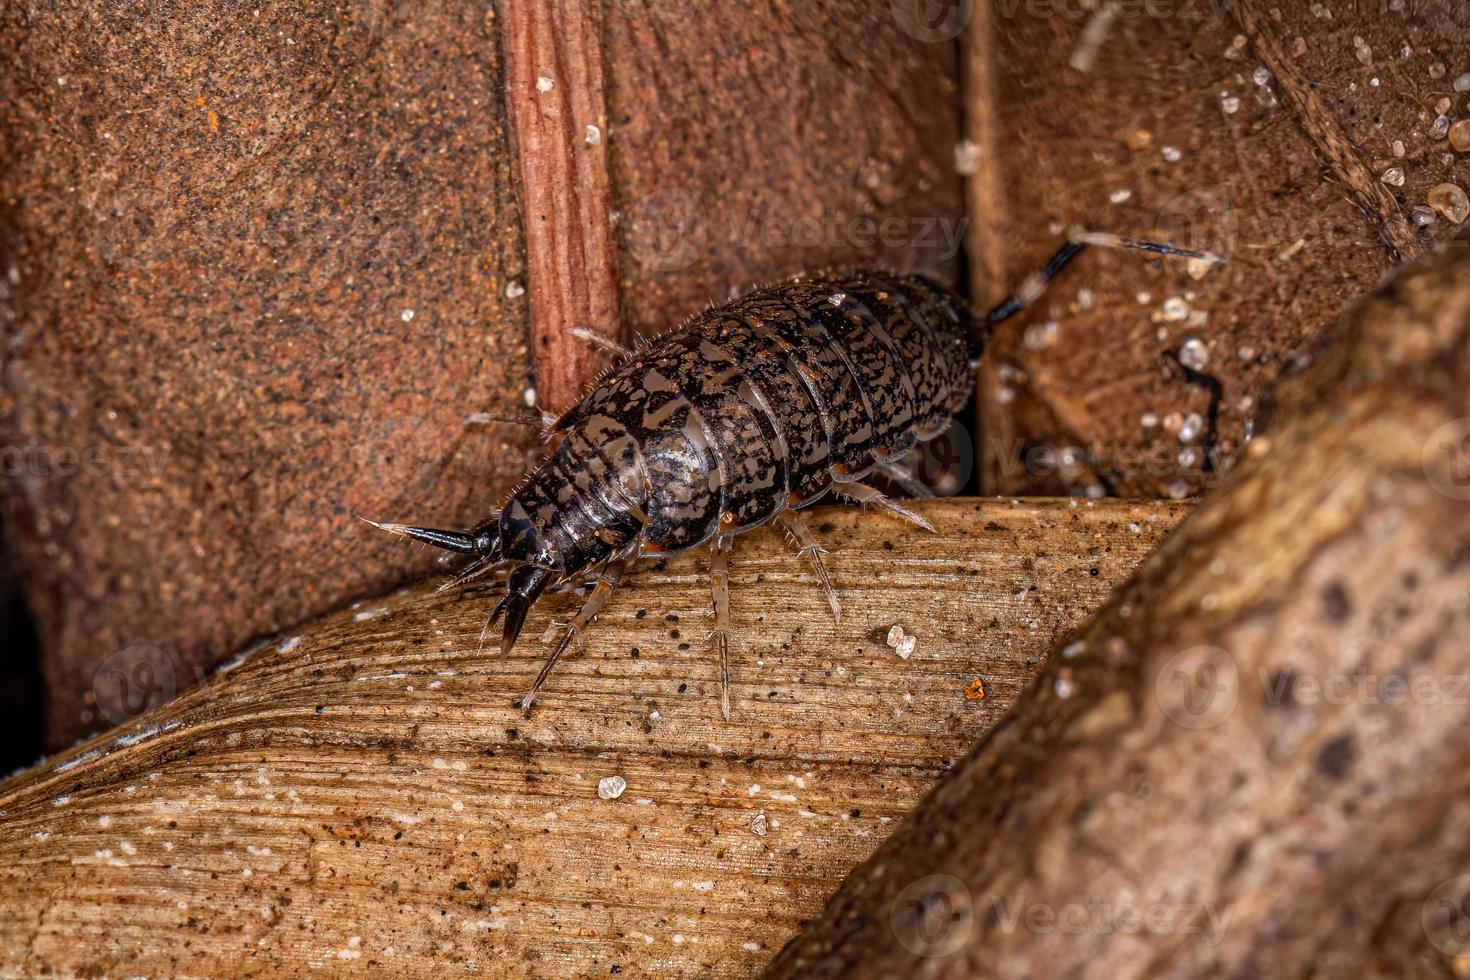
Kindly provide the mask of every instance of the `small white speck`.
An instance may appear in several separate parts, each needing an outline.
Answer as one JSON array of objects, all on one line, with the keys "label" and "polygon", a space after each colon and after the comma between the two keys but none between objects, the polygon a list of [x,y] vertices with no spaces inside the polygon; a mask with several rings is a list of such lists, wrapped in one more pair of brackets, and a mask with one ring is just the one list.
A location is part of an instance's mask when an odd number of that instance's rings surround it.
[{"label": "small white speck", "polygon": [[414,309],[409,308],[401,310],[400,317],[405,322],[411,322],[414,318],[416,314]]},{"label": "small white speck", "polygon": [[537,393],[535,387],[527,387],[523,393],[523,402],[529,407],[533,407],[536,405]]},{"label": "small white speck", "polygon": [[961,176],[971,176],[978,172],[981,162],[981,153],[979,145],[975,141],[968,139],[963,139],[956,144],[954,150],[954,165],[957,174]]},{"label": "small white speck", "polygon": [[1120,188],[1111,192],[1108,199],[1115,204],[1121,204],[1126,202],[1132,198],[1132,191],[1126,188]]},{"label": "small white speck", "polygon": [[834,306],[839,306],[846,300],[846,294],[839,292],[837,292],[830,295],[828,298],[829,303]]},{"label": "small white speck", "polygon": [[764,810],[759,810],[752,820],[751,827],[751,831],[757,836],[765,836],[767,832],[767,818]]},{"label": "small white speck", "polygon": [[1057,696],[1064,699],[1068,698],[1074,693],[1075,687],[1072,681],[1067,678],[1058,678],[1054,684],[1054,689]]},{"label": "small white speck", "polygon": [[1203,430],[1205,425],[1203,417],[1197,413],[1191,413],[1184,419],[1178,434],[1179,441],[1186,443],[1192,442],[1199,437]]},{"label": "small white speck", "polygon": [[602,136],[600,128],[594,124],[586,124],[584,139],[587,145],[595,146],[600,144],[602,140]]},{"label": "small white speck", "polygon": [[1209,350],[1206,344],[1199,338],[1189,338],[1181,347],[1179,355],[1180,362],[1185,366],[1197,371],[1202,370],[1209,362]]},{"label": "small white speck", "polygon": [[1023,333],[1023,343],[1029,350],[1043,350],[1053,345],[1059,337],[1060,325],[1057,321],[1047,321],[1042,323],[1029,325]]},{"label": "small white speck", "polygon": [[1257,86],[1266,86],[1271,80],[1271,72],[1264,66],[1259,66],[1254,69],[1252,79]]},{"label": "small white speck", "polygon": [[293,636],[283,641],[278,645],[277,650],[282,653],[288,653],[294,650],[300,644],[301,640],[301,636]]},{"label": "small white speck", "polygon": [[511,279],[507,284],[505,288],[505,295],[509,298],[517,298],[525,294],[525,290],[519,279]]},{"label": "small white speck", "polygon": [[554,80],[547,76],[543,75],[538,77],[536,84],[537,91],[543,93],[551,91],[555,86]]},{"label": "small white speck", "polygon": [[627,788],[626,780],[621,775],[613,775],[602,778],[599,782],[597,788],[597,795],[604,800],[613,800],[619,798]]},{"label": "small white speck", "polygon": [[1161,148],[1161,154],[1164,159],[1169,162],[1178,162],[1182,157],[1182,153],[1177,147],[1166,145]]}]

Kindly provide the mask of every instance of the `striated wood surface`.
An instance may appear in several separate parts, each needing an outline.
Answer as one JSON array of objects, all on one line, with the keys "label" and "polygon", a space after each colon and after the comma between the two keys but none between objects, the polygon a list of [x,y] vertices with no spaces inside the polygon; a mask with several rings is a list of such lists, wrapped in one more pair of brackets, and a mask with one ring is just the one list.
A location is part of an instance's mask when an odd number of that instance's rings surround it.
[{"label": "striated wood surface", "polygon": [[1053,657],[1007,719],[958,764],[775,962],[768,976],[853,978],[1432,977],[1464,976],[1470,967],[1470,806],[1470,678],[1464,641],[1470,614],[1470,257],[1463,238],[1406,270],[1336,324],[1333,344],[1279,390],[1270,431],[1250,442],[1240,464],[1152,555],[1091,623]]},{"label": "striated wood surface", "polygon": [[[512,707],[540,664],[539,632],[574,603],[567,594],[542,602],[510,660],[476,648],[489,590],[437,594],[428,583],[343,611],[242,658],[195,692],[0,785],[0,971],[7,975],[358,975],[370,969],[402,975],[591,975],[746,976],[759,969],[964,749],[1002,717],[1055,643],[1088,617],[1187,509],[1173,503],[946,500],[919,505],[939,530],[928,536],[876,514],[833,508],[813,512],[846,613],[834,627],[819,591],[777,534],[763,529],[738,542],[732,570],[734,721],[719,721],[714,663],[705,638],[708,593],[700,555],[638,572],[589,634],[587,653],[560,666],[529,720]],[[883,642],[894,623],[919,637],[907,661]],[[598,799],[598,780],[617,774],[628,786],[618,800]]]},{"label": "striated wood surface", "polygon": [[559,411],[573,404],[582,388],[607,362],[597,349],[568,335],[569,328],[582,327],[614,342],[620,337],[617,260],[612,221],[613,198],[609,175],[602,47],[602,4],[557,0],[550,3],[510,3],[504,4],[505,100],[517,170],[517,190],[522,206],[530,306],[531,347],[535,360],[538,401]]}]

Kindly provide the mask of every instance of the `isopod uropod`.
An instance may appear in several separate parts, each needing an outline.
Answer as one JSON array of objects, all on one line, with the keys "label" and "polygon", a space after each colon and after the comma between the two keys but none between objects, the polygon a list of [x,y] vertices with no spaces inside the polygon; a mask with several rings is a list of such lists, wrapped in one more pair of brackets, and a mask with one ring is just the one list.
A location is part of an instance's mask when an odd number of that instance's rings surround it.
[{"label": "isopod uropod", "polygon": [[504,617],[501,652],[512,649],[532,606],[549,586],[578,581],[593,586],[520,704],[526,711],[560,657],[600,611],[633,561],[709,545],[714,647],[719,657],[722,716],[729,719],[728,554],[734,534],[780,520],[813,570],[837,620],[841,611],[816,541],[798,513],[831,493],[874,506],[931,531],[927,522],[863,480],[880,473],[914,496],[931,495],[898,461],[918,442],[939,436],[972,393],[975,363],[996,324],[1024,309],[1086,244],[1121,246],[1212,261],[1211,255],[1107,235],[1075,234],[1044,267],[992,311],[976,317],[954,292],[923,277],[878,273],[798,278],[761,288],[729,304],[711,308],[636,352],[615,348],[622,359],[605,372],[580,402],[549,424],[561,441],[514,490],[497,515],[466,531],[369,522],[393,533],[473,557],[455,581],[506,569],[506,588],[485,627]]}]

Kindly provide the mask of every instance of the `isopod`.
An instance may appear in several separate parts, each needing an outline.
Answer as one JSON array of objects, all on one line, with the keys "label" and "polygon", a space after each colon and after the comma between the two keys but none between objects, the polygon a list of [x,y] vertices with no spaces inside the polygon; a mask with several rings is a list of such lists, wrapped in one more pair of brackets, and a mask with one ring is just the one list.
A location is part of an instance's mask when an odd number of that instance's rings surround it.
[{"label": "isopod", "polygon": [[581,401],[548,425],[560,441],[511,494],[499,513],[469,530],[448,530],[368,521],[381,529],[473,558],[453,581],[506,570],[506,589],[486,622],[486,630],[503,616],[501,653],[511,651],[535,602],[548,587],[577,581],[592,588],[569,622],[520,705],[526,712],[561,656],[596,617],[634,562],[708,545],[714,647],[719,659],[721,714],[729,720],[729,553],[733,536],[776,520],[783,525],[823,589],[835,620],[840,620],[840,603],[822,561],[823,552],[799,512],[832,494],[877,507],[928,531],[929,523],[864,480],[880,474],[914,496],[932,495],[899,461],[915,444],[940,436],[972,394],[976,363],[995,325],[1023,310],[1088,243],[1217,261],[1207,254],[1095,233],[1074,234],[1035,275],[991,311],[979,316],[953,291],[923,277],[874,272],[790,279],[705,311],[636,352],[612,346],[620,357]]}]

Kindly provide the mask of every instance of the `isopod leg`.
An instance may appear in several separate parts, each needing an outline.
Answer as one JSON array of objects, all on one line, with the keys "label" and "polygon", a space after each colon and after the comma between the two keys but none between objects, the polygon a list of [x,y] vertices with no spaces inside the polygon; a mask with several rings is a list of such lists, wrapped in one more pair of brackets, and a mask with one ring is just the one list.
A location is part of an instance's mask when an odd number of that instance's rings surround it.
[{"label": "isopod leg", "polygon": [[631,356],[633,352],[627,348],[589,329],[581,327],[573,327],[568,330],[569,335],[590,345],[619,357]]},{"label": "isopod leg", "polygon": [[462,585],[494,570],[500,565],[500,561],[489,556],[483,556],[476,559],[458,571],[450,578],[437,587],[436,592],[443,592]]},{"label": "isopod leg", "polygon": [[617,588],[622,575],[629,561],[626,556],[614,560],[596,577],[594,587],[584,604],[569,622],[558,624],[564,633],[546,660],[527,693],[521,700],[520,706],[528,718],[534,699],[553,669],[575,638],[579,636],[596,617],[608,599]]},{"label": "isopod leg", "polygon": [[778,516],[787,530],[791,533],[798,547],[798,554],[809,559],[812,565],[820,586],[824,591],[832,613],[834,623],[841,623],[841,607],[821,557],[824,551],[795,510],[782,510]]},{"label": "isopod leg", "polygon": [[910,469],[898,463],[880,463],[878,469],[882,474],[900,486],[910,497],[918,499],[930,499],[935,496],[934,491],[916,477]]},{"label": "isopod leg", "polygon": [[729,583],[728,579],[730,540],[727,536],[719,535],[712,542],[710,562],[710,576],[714,625],[711,635],[718,658],[721,714],[725,721],[730,721],[729,670],[728,641],[729,633]]},{"label": "isopod leg", "polygon": [[531,412],[523,413],[519,412],[503,413],[481,412],[472,413],[465,421],[469,424],[484,424],[497,422],[530,426],[550,430],[556,425],[558,418],[557,414],[534,408]]},{"label": "isopod leg", "polygon": [[980,340],[984,340],[997,324],[1021,312],[1041,296],[1050,282],[1088,245],[1104,247],[1130,249],[1208,262],[1214,264],[1221,262],[1220,258],[1210,253],[1180,248],[1167,244],[1142,241],[1112,234],[1074,230],[1069,234],[1069,240],[1056,251],[1041,270],[1027,277],[1013,293],[979,318]]},{"label": "isopod leg", "polygon": [[874,488],[861,483],[843,483],[836,486],[837,493],[847,496],[865,506],[871,504],[881,508],[932,533],[935,529],[927,520],[892,500]]}]

